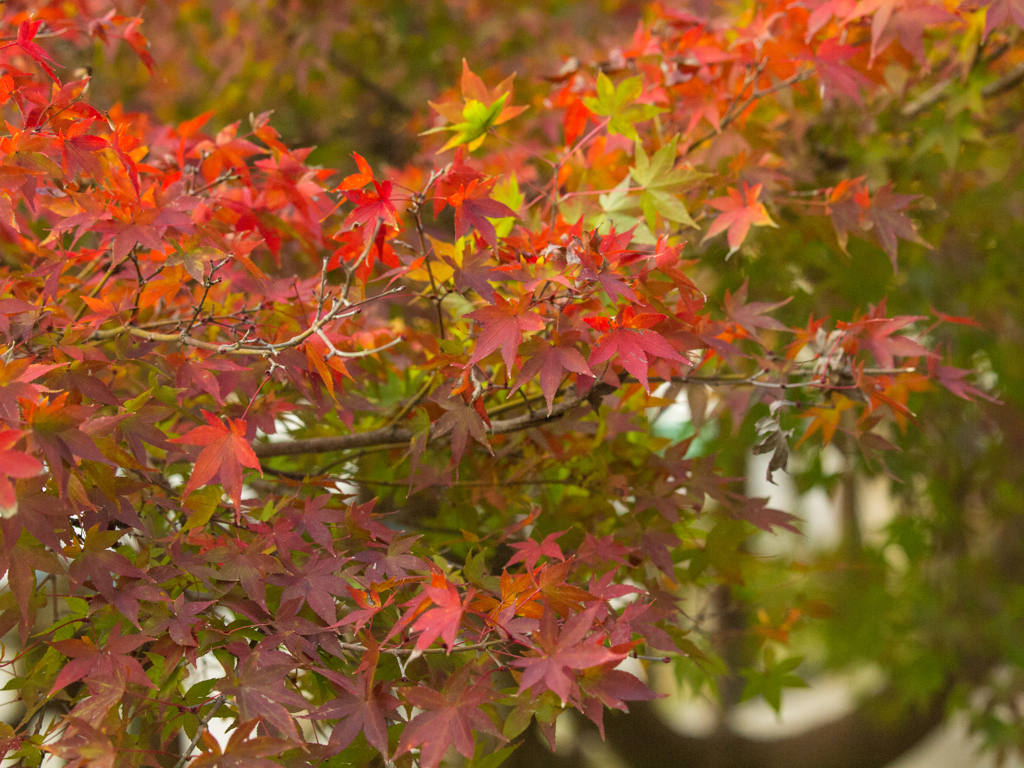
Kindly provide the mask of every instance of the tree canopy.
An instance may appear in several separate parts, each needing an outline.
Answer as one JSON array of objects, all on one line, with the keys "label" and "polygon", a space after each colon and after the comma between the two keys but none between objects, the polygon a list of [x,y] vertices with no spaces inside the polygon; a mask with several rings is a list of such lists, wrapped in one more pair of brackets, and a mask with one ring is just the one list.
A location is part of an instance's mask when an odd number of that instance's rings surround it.
[{"label": "tree canopy", "polygon": [[[75,766],[497,765],[566,759],[539,751],[533,727],[555,748],[555,718],[574,709],[634,768],[663,765],[667,749],[684,765],[881,765],[902,753],[956,704],[997,751],[1021,746],[1020,600],[1022,441],[1019,273],[1024,177],[1019,150],[1024,17],[1012,3],[852,0],[626,5],[606,21],[590,3],[386,3],[205,3],[7,2],[0,11],[0,422],[0,632],[12,639],[0,661],[18,701],[0,732],[5,755],[30,766],[53,754]],[[713,696],[722,711],[759,696],[778,711],[783,693],[825,670],[879,669],[885,690],[850,716],[786,744],[763,745],[721,729],[707,738],[678,735],[657,720],[641,668],[668,664],[691,694]],[[749,454],[768,456],[766,478],[833,492],[842,535],[826,546],[802,538],[800,519],[743,490]],[[896,515],[877,531],[860,519],[859,477],[890,476]],[[233,724],[225,744],[209,733],[215,716]]]}]

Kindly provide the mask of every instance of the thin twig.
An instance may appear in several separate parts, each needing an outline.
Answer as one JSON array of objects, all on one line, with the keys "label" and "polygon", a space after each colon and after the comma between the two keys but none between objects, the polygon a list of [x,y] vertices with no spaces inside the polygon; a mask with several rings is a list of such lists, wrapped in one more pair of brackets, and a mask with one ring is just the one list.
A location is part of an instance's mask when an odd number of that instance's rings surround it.
[{"label": "thin twig", "polygon": [[814,70],[804,70],[763,90],[755,89],[749,98],[739,107],[735,109],[735,103],[731,106],[725,116],[720,120],[718,129],[710,131],[690,144],[687,149],[687,153],[718,135],[730,124],[737,119],[757,100],[810,78],[814,75]]},{"label": "thin twig", "polygon": [[[184,345],[224,354],[271,356],[283,350],[296,347],[333,320],[355,314],[360,306],[405,291],[404,287],[399,286],[356,303],[346,304],[339,302],[325,315],[299,334],[283,342],[275,343],[247,343],[241,340],[230,343],[216,343],[203,341],[188,335],[183,331],[177,334],[159,333],[135,326],[126,326],[111,335],[115,336],[125,333],[150,341],[163,342],[177,342]],[[399,341],[395,340],[387,345],[377,348],[356,353],[338,353],[342,357],[361,357],[376,353]]]},{"label": "thin twig", "polygon": [[[347,269],[346,281],[342,293],[342,303],[348,305],[348,295],[356,272],[363,262],[367,260],[379,233],[382,225],[382,220],[379,216],[376,220],[373,231],[357,261]],[[323,275],[326,276],[326,262]],[[320,285],[323,286],[323,277]],[[320,312],[318,311],[318,321]]]},{"label": "thin twig", "polygon": [[337,357],[345,359],[355,359],[369,356],[380,352],[390,348],[404,340],[400,337],[396,338],[382,346],[369,349],[364,349],[358,352],[353,353],[341,351],[336,348],[321,328],[316,328],[315,332],[325,344],[329,350],[325,360],[329,360],[333,357]]},{"label": "thin twig", "polygon": [[413,396],[389,422],[387,425],[389,427],[399,423],[427,394],[436,377],[437,372],[435,371]]},{"label": "thin twig", "polygon": [[[89,298],[94,298],[103,288],[119,264],[116,264],[112,261],[110,265],[99,282],[85,295]],[[74,317],[75,322],[81,319],[88,308],[88,304],[84,303],[76,313]]]},{"label": "thin twig", "polygon": [[201,187],[190,191],[189,194],[194,195],[207,190],[218,184],[241,178],[241,176],[235,171],[231,171],[223,173],[213,180]]},{"label": "thin twig", "polygon": [[[421,254],[430,281],[432,296],[436,310],[440,340],[446,339],[441,303],[443,299],[440,295],[437,282],[432,270],[430,256],[430,250],[427,246],[424,228],[422,223],[421,208],[425,200],[424,191],[412,196],[410,211],[413,215],[416,229],[420,243]],[[434,171],[424,185],[424,189],[429,189],[436,179],[438,172]]]},{"label": "thin twig", "polygon": [[[421,651],[403,648],[380,649],[379,652],[393,655],[397,657],[404,656],[410,656],[414,654],[449,654],[449,649],[442,647],[428,648]],[[457,646],[451,649],[450,653],[455,653],[482,650],[506,643],[509,641],[500,639],[464,646]],[[359,644],[341,642],[341,649],[356,652],[365,652],[369,649]]]},{"label": "thin twig", "polygon": [[192,752],[196,747],[203,734],[210,722],[227,698],[226,694],[221,694],[214,700],[211,708],[205,717],[200,720],[196,733],[187,747],[183,752],[179,760],[174,766],[174,768],[183,768],[191,756]]}]

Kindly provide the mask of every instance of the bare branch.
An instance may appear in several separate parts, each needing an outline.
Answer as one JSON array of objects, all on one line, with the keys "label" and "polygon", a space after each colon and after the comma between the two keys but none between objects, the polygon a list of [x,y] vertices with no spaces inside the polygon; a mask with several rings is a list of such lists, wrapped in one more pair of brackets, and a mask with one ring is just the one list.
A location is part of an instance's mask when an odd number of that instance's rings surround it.
[{"label": "bare branch", "polygon": [[981,89],[982,97],[989,98],[999,95],[1024,81],[1024,61],[1010,70],[997,80],[985,86]]},{"label": "bare branch", "polygon": [[[915,117],[937,103],[948,97],[950,86],[954,83],[954,78],[948,78],[934,85],[903,107],[901,111],[902,116],[910,118]],[[992,98],[1013,88],[1024,81],[1024,63],[1020,63],[1008,71],[1001,77],[983,87],[980,92],[983,98]]]},{"label": "bare branch", "polygon": [[[186,334],[184,330],[179,333],[161,333],[130,325],[118,330],[116,334],[109,331],[93,338],[109,338],[125,333],[150,341],[165,342],[177,342],[190,347],[204,349],[223,354],[271,356],[283,350],[296,347],[314,334],[320,333],[322,328],[330,322],[356,313],[360,306],[405,291],[404,287],[399,286],[359,302],[348,304],[337,302],[327,314],[317,320],[307,329],[286,341],[277,343],[246,343],[240,340],[232,343],[216,343],[203,341]],[[381,347],[354,353],[335,351],[338,357],[363,357],[385,349],[401,341],[397,339]]]},{"label": "bare branch", "polygon": [[[443,647],[429,648],[419,651],[409,648],[403,648],[379,649],[379,652],[401,657],[422,654],[449,654],[448,648]],[[489,649],[497,645],[504,644],[509,641],[499,639],[470,645],[453,647],[449,653],[455,653]],[[342,649],[360,653],[368,650],[364,645],[343,642],[339,644]]]}]

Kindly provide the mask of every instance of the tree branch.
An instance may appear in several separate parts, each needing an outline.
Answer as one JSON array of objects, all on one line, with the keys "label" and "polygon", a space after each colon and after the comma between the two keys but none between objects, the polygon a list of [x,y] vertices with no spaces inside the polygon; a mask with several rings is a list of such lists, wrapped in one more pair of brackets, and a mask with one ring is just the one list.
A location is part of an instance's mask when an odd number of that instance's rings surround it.
[{"label": "tree branch", "polygon": [[[413,434],[407,429],[394,425],[387,427],[354,434],[302,439],[283,442],[255,444],[253,448],[258,458],[316,453],[322,453],[394,443],[406,443],[412,440]],[[588,398],[577,398],[573,397],[555,405],[550,416],[542,412],[492,422],[491,434],[507,434],[532,428],[556,421],[577,407],[588,403]],[[591,392],[597,392],[597,397],[602,397],[615,391],[610,385],[598,383]],[[447,435],[430,441],[447,439]]]},{"label": "tree branch", "polygon": [[337,70],[352,78],[362,89],[371,93],[390,111],[409,116],[413,114],[413,110],[400,100],[392,93],[369,78],[336,50],[332,49],[330,53],[330,64]]},{"label": "tree branch", "polygon": [[756,100],[811,78],[814,74],[814,70],[804,70],[763,90],[755,88],[751,95],[738,109],[735,104],[731,105],[727,113],[720,122],[718,130],[713,130],[700,137],[690,144],[687,153],[718,135],[731,123],[744,113]]},{"label": "tree branch", "polygon": [[[945,99],[948,95],[949,86],[954,82],[953,78],[949,78],[934,85],[902,108],[901,112],[902,116],[910,118],[915,117],[937,103]],[[1013,88],[1024,81],[1024,61],[1011,69],[999,78],[983,87],[980,92],[983,98],[992,98]]]},{"label": "tree branch", "polygon": [[183,752],[179,760],[173,768],[183,768],[188,761],[193,751],[201,738],[203,733],[216,713],[226,700],[226,694],[221,694],[214,700],[211,708],[205,717],[200,720],[196,733],[189,744]]},{"label": "tree branch", "polygon": [[[352,434],[300,439],[269,443],[260,443],[253,446],[256,455],[261,458],[281,456],[321,453],[387,445],[400,446],[411,441],[413,436],[412,432],[393,423],[388,426],[374,430]],[[567,399],[555,405],[550,417],[543,410],[504,420],[492,420],[491,434],[506,434],[533,428],[557,420],[578,406],[588,403],[589,397]],[[724,377],[686,377],[679,380],[685,383],[730,386],[753,386],[774,389],[812,388],[821,389],[837,389],[834,384],[816,379],[794,381],[762,381],[759,374],[754,376]],[[596,385],[589,395],[602,398],[616,390],[603,382]],[[869,369],[864,372],[877,373],[913,372],[913,367],[886,369]],[[525,407],[522,403],[515,402],[497,406],[496,412]],[[429,441],[444,440],[448,436],[442,436]]]},{"label": "tree branch", "polygon": [[[338,301],[329,312],[318,319],[308,328],[286,341],[277,343],[247,343],[240,340],[230,343],[214,343],[197,339],[187,333],[188,328],[178,333],[160,333],[132,325],[128,325],[118,331],[116,335],[126,333],[149,341],[177,343],[188,346],[224,354],[239,355],[258,355],[267,357],[283,350],[296,347],[312,335],[321,333],[321,329],[333,320],[355,314],[360,306],[404,291],[404,287],[399,286],[362,301],[349,304]],[[367,356],[378,352],[398,342],[394,340],[381,347],[353,353],[335,351],[335,355],[346,358]],[[112,338],[105,332],[98,332],[104,334],[95,338]]]}]

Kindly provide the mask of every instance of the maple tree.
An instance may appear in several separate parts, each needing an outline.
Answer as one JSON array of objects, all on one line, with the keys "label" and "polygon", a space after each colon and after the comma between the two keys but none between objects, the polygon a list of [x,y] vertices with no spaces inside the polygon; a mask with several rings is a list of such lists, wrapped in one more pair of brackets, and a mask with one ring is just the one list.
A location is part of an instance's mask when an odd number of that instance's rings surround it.
[{"label": "maple tree", "polygon": [[[891,313],[884,298],[841,303],[828,318],[778,279],[808,231],[856,270],[880,255],[894,276],[932,247],[911,216],[930,188],[868,174],[811,174],[785,128],[807,111],[891,109],[891,92],[915,94],[902,109],[912,116],[959,98],[971,119],[929,129],[915,152],[953,164],[982,121],[977,99],[1009,99],[1022,74],[1014,7],[968,4],[774,1],[710,19],[656,3],[632,35],[595,60],[549,61],[539,78],[485,80],[464,60],[458,88],[422,102],[418,153],[400,168],[377,170],[357,151],[336,172],[283,139],[268,111],[211,131],[211,111],[170,123],[104,98],[103,75],[71,67],[90,45],[127,53],[141,72],[162,73],[148,14],[123,15],[104,3],[4,5],[0,73],[6,133],[0,140],[0,420],[0,561],[9,590],[0,597],[0,628],[18,639],[3,658],[24,709],[0,734],[7,755],[32,766],[48,753],[82,766],[438,765],[449,757],[493,766],[530,748],[525,731],[534,721],[553,748],[557,715],[574,709],[617,744],[630,738],[603,709],[642,708],[657,695],[621,662],[661,663],[667,653],[695,688],[716,687],[734,660],[687,600],[763,602],[742,670],[744,692],[779,708],[782,688],[803,685],[789,632],[823,614],[822,601],[793,590],[762,595],[753,574],[794,575],[809,567],[791,558],[765,565],[746,545],[758,531],[799,530],[795,517],[743,494],[729,471],[746,451],[770,453],[769,480],[798,449],[804,457],[835,441],[873,467],[916,415],[910,397],[935,384],[964,400],[996,400],[936,343],[936,334],[972,323],[939,301],[930,312]],[[659,431],[659,417],[679,401],[691,408],[684,430]],[[223,671],[205,681],[191,674],[199,658],[215,658]],[[214,716],[235,724],[223,747],[208,731]],[[892,540],[913,557],[913,531],[895,526]],[[926,694],[949,686],[933,674]]]}]

